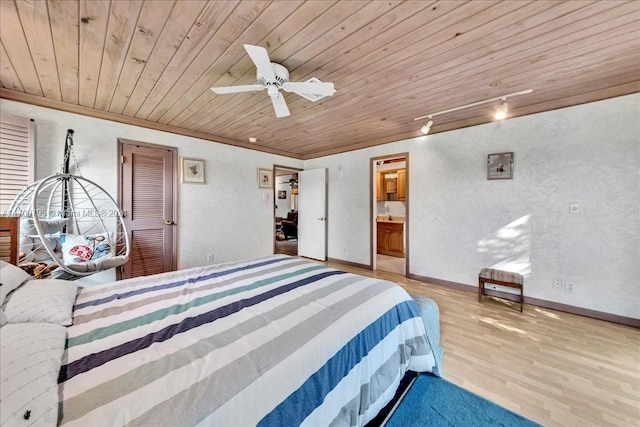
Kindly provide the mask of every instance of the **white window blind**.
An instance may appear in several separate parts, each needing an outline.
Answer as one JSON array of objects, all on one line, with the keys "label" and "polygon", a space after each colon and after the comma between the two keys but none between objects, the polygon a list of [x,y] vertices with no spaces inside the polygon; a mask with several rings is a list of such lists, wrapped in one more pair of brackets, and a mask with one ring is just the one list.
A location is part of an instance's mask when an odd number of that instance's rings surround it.
[{"label": "white window blind", "polygon": [[34,162],[34,153],[35,125],[33,120],[26,118],[4,114],[0,116],[0,213],[4,213],[10,206],[15,196],[34,180],[35,173]]}]

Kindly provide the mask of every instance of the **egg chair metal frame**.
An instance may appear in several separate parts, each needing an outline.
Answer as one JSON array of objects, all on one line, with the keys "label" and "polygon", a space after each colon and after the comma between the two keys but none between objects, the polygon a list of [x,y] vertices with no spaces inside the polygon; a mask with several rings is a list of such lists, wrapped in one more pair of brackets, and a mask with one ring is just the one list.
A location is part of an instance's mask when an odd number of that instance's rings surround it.
[{"label": "egg chair metal frame", "polygon": [[[41,261],[44,249],[50,258],[66,275],[57,269],[52,272],[52,277],[76,278],[93,274],[97,272],[121,266],[128,261],[130,252],[130,241],[122,213],[115,201],[107,191],[96,183],[82,176],[73,151],[73,130],[69,129],[67,134],[64,159],[59,172],[28,185],[14,200],[9,210],[9,215],[21,216],[21,250],[31,245],[31,254],[22,251],[26,255],[22,259],[28,261]],[[75,174],[69,173],[69,159],[74,160]],[[30,255],[39,252],[38,257]]]}]

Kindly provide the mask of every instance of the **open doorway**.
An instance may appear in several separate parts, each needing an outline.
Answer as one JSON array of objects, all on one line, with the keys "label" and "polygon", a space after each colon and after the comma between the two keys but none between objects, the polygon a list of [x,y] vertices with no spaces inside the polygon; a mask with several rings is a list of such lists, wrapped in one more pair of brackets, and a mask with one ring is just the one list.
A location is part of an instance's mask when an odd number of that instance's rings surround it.
[{"label": "open doorway", "polygon": [[274,165],[274,254],[284,254],[296,256],[298,252],[298,173],[300,169],[283,166]]},{"label": "open doorway", "polygon": [[388,271],[406,276],[408,269],[408,205],[409,201],[408,182],[408,153],[401,153],[371,159],[371,165],[372,175],[371,180],[372,202],[372,266],[374,270]]}]

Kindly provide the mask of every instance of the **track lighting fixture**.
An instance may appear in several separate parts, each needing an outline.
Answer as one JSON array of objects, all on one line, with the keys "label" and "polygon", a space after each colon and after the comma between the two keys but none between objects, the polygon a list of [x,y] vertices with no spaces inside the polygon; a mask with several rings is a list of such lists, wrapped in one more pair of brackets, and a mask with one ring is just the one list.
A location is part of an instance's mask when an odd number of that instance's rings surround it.
[{"label": "track lighting fixture", "polygon": [[479,105],[498,100],[502,100],[501,105],[495,115],[495,118],[499,120],[506,118],[508,110],[507,98],[520,95],[531,93],[532,89],[522,91],[509,94],[469,104],[434,113],[414,118],[414,121],[422,120],[428,117],[428,121],[420,130],[424,135],[428,134],[433,124],[432,118],[437,115],[440,115]]},{"label": "track lighting fixture", "polygon": [[504,97],[503,96],[501,105],[495,114],[495,118],[498,120],[502,120],[506,118],[508,110],[508,106],[506,101],[506,97]]},{"label": "track lighting fixture", "polygon": [[431,116],[429,116],[429,118],[430,120],[420,129],[423,134],[426,135],[429,133],[430,129],[433,124],[433,120],[431,120]]}]

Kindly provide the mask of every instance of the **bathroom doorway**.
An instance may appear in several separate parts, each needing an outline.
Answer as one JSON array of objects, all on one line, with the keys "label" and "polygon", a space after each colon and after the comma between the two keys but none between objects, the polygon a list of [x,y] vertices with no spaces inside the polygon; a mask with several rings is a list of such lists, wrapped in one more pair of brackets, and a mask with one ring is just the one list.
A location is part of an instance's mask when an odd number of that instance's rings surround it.
[{"label": "bathroom doorway", "polygon": [[372,228],[372,243],[371,247],[372,269],[386,271],[406,276],[408,271],[408,238],[409,210],[408,161],[409,157],[408,153],[400,153],[371,159]]}]

